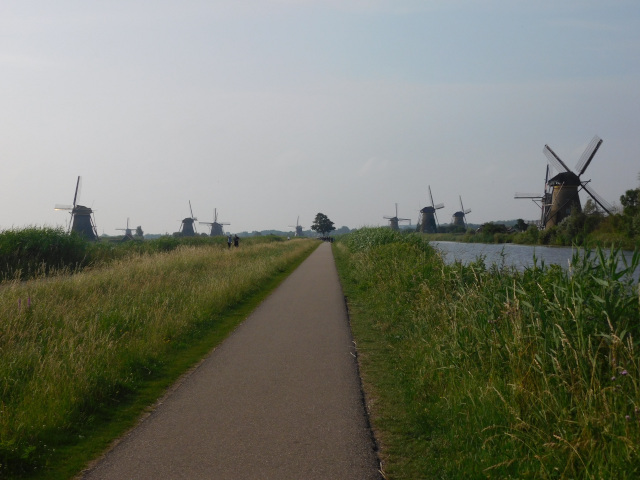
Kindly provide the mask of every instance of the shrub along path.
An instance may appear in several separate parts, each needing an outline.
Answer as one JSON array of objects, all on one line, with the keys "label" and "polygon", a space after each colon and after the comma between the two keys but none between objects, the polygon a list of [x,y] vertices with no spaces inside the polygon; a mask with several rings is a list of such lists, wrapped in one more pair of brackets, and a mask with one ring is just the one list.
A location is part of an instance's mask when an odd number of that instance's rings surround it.
[{"label": "shrub along path", "polygon": [[172,392],[164,398],[154,411],[85,474],[84,479],[134,478],[139,479],[213,478],[220,479],[326,479],[330,478],[379,479],[377,460],[363,405],[353,346],[341,289],[329,244],[323,244],[220,346]]}]

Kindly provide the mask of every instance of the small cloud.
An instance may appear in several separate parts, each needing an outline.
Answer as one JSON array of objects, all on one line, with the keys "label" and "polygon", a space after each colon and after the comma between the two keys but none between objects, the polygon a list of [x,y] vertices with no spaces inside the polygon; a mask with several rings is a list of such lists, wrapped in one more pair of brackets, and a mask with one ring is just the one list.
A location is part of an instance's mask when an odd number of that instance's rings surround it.
[{"label": "small cloud", "polygon": [[377,173],[382,172],[387,170],[388,165],[388,161],[379,159],[372,157],[367,160],[360,168],[358,171],[358,176],[366,176],[373,173]]}]

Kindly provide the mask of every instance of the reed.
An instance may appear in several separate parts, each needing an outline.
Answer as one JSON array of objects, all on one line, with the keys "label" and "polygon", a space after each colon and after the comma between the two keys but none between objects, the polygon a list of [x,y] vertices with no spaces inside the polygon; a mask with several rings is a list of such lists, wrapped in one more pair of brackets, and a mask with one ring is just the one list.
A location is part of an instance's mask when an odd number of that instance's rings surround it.
[{"label": "reed", "polygon": [[618,251],[575,254],[571,271],[539,264],[521,273],[505,268],[484,265],[482,258],[470,265],[445,265],[433,249],[401,235],[395,242],[351,250],[347,240],[335,246],[339,269],[352,313],[352,326],[360,356],[364,380],[388,478],[637,478],[640,474],[640,427],[639,292],[631,277],[640,260],[637,252],[629,264],[618,269]]},{"label": "reed", "polygon": [[25,282],[15,281],[5,284],[0,293],[0,472],[9,475],[27,475],[46,465],[57,447],[78,441],[78,436],[98,422],[98,412],[115,407],[126,396],[136,392],[145,382],[161,373],[175,353],[195,342],[207,332],[219,327],[226,312],[254,293],[262,290],[269,280],[315,248],[315,241],[262,242],[243,242],[240,248],[228,250],[215,245],[179,246],[171,252],[139,255],[113,261],[105,268],[96,268],[75,274]]}]

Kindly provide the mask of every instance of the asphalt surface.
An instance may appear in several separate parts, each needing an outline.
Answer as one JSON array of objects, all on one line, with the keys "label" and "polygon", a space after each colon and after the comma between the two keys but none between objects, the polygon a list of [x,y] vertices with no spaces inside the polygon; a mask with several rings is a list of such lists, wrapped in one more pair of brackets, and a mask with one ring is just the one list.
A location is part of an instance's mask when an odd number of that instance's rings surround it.
[{"label": "asphalt surface", "polygon": [[346,479],[380,479],[374,445],[364,410],[355,354],[342,293],[329,243],[321,244],[244,322],[162,401],[160,405],[81,478],[88,479]]}]

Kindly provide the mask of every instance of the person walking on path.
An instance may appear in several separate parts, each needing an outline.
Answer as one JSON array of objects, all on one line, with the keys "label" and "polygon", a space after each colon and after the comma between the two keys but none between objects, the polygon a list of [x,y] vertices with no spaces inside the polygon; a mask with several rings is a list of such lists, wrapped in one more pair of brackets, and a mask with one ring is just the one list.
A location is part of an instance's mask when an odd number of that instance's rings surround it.
[{"label": "person walking on path", "polygon": [[97,463],[84,473],[84,480],[124,478],[147,479],[302,479],[307,480],[326,479],[382,480],[373,437],[368,425],[343,295],[329,244],[323,243],[218,347],[168,395],[159,402],[156,409]]},{"label": "person walking on path", "polygon": [[227,243],[228,241],[228,249],[230,249],[232,242],[232,237],[230,233],[228,236]]}]

